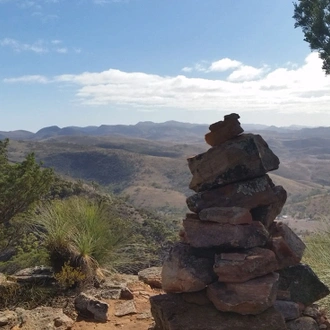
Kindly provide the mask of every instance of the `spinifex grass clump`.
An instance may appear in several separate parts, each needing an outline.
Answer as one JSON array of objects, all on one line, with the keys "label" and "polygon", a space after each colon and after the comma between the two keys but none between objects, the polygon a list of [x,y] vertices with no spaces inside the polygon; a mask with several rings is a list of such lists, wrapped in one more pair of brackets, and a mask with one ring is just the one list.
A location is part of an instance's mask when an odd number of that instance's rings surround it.
[{"label": "spinifex grass clump", "polygon": [[92,279],[99,270],[100,265],[110,261],[115,255],[116,250],[125,243],[125,225],[122,219],[111,217],[110,206],[102,202],[92,201],[82,198],[77,197],[64,200],[56,200],[48,204],[41,208],[39,213],[33,222],[44,242],[49,253],[51,264],[53,265],[55,272],[60,272],[66,263],[73,267],[79,268],[88,279]]}]

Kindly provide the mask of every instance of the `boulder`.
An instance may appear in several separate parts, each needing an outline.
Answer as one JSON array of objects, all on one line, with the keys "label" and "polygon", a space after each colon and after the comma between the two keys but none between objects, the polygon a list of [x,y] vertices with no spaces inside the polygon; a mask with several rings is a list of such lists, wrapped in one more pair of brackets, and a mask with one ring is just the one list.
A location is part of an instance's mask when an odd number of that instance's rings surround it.
[{"label": "boulder", "polygon": [[261,313],[272,306],[276,299],[278,279],[279,277],[277,273],[272,273],[264,276],[253,279],[243,283],[223,283],[217,282],[213,283],[207,287],[207,295],[217,309],[223,312],[233,312],[244,315],[256,315]]},{"label": "boulder", "polygon": [[216,280],[217,277],[213,271],[213,267],[214,259],[210,258],[194,256],[193,250],[189,245],[178,243],[171,249],[167,258],[164,262],[162,270],[162,287],[165,292],[174,292],[178,293],[183,292],[190,292],[199,291],[205,288],[209,284]]},{"label": "boulder", "polygon": [[274,184],[268,175],[267,175],[253,179],[230,184],[207,191],[200,192],[187,198],[187,205],[190,211],[197,213],[206,208],[215,207],[230,207],[235,206],[250,209],[248,210],[261,206],[267,206],[278,201],[278,194]]},{"label": "boulder", "polygon": [[238,135],[243,132],[243,131],[238,120],[240,118],[238,114],[232,114],[224,116],[224,120],[215,123],[209,126],[210,132],[205,135],[205,140],[209,145],[214,146],[219,145],[224,142]]},{"label": "boulder", "polygon": [[139,280],[144,282],[152,287],[157,288],[162,288],[161,276],[162,268],[163,267],[152,267],[145,269],[138,272],[138,276]]},{"label": "boulder", "polygon": [[[241,224],[247,224],[252,223],[252,216],[249,209],[237,207],[213,207],[204,209],[200,212],[199,212],[198,216],[201,221],[208,221],[215,222],[223,224],[234,224],[232,225]],[[191,217],[191,214],[187,214],[187,218]]]},{"label": "boulder", "polygon": [[88,295],[84,293],[80,293],[75,299],[74,304],[77,311],[79,315],[84,317],[93,319],[97,321],[106,322],[107,320],[107,315],[109,307],[109,306],[105,301],[99,300],[96,298],[92,296]]},{"label": "boulder", "polygon": [[151,307],[151,311],[156,323],[155,330],[244,330],[284,330],[286,329],[284,320],[280,313],[271,307],[259,315],[241,315],[233,313],[223,313],[218,311],[212,304],[198,305],[185,302],[181,296],[177,294],[167,294],[150,297]]},{"label": "boulder", "polygon": [[211,302],[208,298],[207,296],[206,289],[203,289],[203,290],[196,292],[183,293],[181,294],[185,302],[191,303],[199,305],[204,305],[211,304]]},{"label": "boulder", "polygon": [[271,247],[270,247],[275,254],[278,260],[279,264],[279,268],[283,268],[299,264],[301,260],[306,246],[298,236],[285,224],[281,222],[274,222],[270,230],[272,236],[271,241]]},{"label": "boulder", "polygon": [[127,315],[136,314],[137,312],[134,302],[135,301],[128,301],[124,302],[121,302],[115,305],[115,316],[120,317]]},{"label": "boulder", "polygon": [[202,248],[221,247],[226,249],[231,248],[242,248],[247,249],[259,246],[264,246],[268,240],[269,234],[261,223],[254,221],[253,223],[245,225],[235,225],[225,224],[223,225],[218,223],[202,221],[190,218],[183,220],[184,234],[182,238],[185,242],[196,248]]},{"label": "boulder", "polygon": [[297,303],[290,301],[276,300],[274,304],[274,308],[280,312],[285,320],[287,321],[292,320],[299,318],[301,313],[300,312],[299,306]]},{"label": "boulder", "polygon": [[257,247],[251,249],[234,253],[225,253],[217,254],[215,258],[214,271],[217,275],[220,282],[245,282],[251,279],[268,274],[278,269],[278,264],[275,255],[271,250]]},{"label": "boulder", "polygon": [[292,321],[287,322],[286,325],[288,330],[319,330],[319,327],[317,323],[314,319],[309,317],[304,316],[302,317],[301,317]]},{"label": "boulder", "polygon": [[222,185],[254,178],[265,175],[267,172],[278,169],[279,165],[279,160],[269,148],[267,144],[260,135],[248,134],[244,134],[225,142],[220,145],[210,149],[206,152],[190,158],[188,158],[188,166],[193,176],[189,186],[189,188],[197,192],[209,190]]},{"label": "boulder", "polygon": [[329,288],[325,284],[321,282],[317,276],[308,265],[300,264],[295,266],[291,266],[283,269],[278,272],[280,276],[279,281],[279,290],[286,291],[290,291],[290,300],[295,301],[293,302],[301,303],[307,306],[311,305],[314,302],[326,296],[330,293]]}]

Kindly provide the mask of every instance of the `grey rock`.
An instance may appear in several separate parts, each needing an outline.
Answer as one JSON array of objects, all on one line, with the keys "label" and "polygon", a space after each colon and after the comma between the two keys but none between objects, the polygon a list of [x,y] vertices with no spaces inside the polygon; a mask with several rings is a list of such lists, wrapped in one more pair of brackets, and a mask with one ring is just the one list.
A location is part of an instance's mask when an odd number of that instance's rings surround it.
[{"label": "grey rock", "polygon": [[[211,208],[204,209],[198,214],[198,218],[203,221],[208,221],[215,222],[223,224],[234,224],[232,225],[241,224],[247,224],[252,223],[252,216],[249,209],[237,207],[215,207]],[[190,214],[187,214],[187,218],[189,218]]]},{"label": "grey rock", "polygon": [[135,305],[133,301],[125,301],[127,302],[123,302],[116,304],[115,309],[115,316],[120,317],[127,315],[134,314],[138,313],[137,312]]},{"label": "grey rock", "polygon": [[138,276],[139,280],[151,286],[151,287],[160,288],[162,287],[161,277],[162,267],[151,267],[146,269],[145,269],[138,272]]},{"label": "grey rock", "polygon": [[54,273],[53,269],[51,267],[41,266],[35,266],[37,267],[23,269],[10,276],[9,279],[16,281],[18,283],[34,283],[40,285],[48,285],[54,282],[55,282]]},{"label": "grey rock", "polygon": [[85,317],[94,319],[98,321],[105,322],[107,321],[108,304],[104,301],[99,300],[92,296],[88,295],[84,293],[80,293],[75,299],[74,304],[78,314]]},{"label": "grey rock", "polygon": [[300,312],[299,306],[297,303],[290,301],[276,300],[274,304],[274,308],[280,312],[286,321],[293,320],[299,318],[301,313]]},{"label": "grey rock", "polygon": [[290,291],[290,300],[301,303],[307,306],[311,305],[314,302],[326,296],[330,293],[329,288],[325,284],[321,282],[317,276],[308,265],[300,264],[299,265],[287,267],[279,271],[280,276],[279,281],[279,290],[286,291]]},{"label": "grey rock", "polygon": [[286,325],[288,330],[319,330],[319,327],[317,323],[314,319],[309,317],[304,316],[302,317],[301,317],[292,321],[287,322]]}]

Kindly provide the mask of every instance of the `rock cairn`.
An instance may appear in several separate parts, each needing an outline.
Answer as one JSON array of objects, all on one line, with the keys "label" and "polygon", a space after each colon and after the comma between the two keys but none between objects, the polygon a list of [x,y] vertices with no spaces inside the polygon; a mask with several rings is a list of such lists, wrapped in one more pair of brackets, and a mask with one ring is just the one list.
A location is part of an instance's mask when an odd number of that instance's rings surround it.
[{"label": "rock cairn", "polygon": [[183,221],[183,229],[180,233],[181,241],[173,247],[163,265],[162,274],[162,286],[166,294],[150,298],[152,313],[155,319],[156,329],[167,330],[247,330],[320,329],[327,329],[326,318],[322,321],[305,313],[313,303],[329,294],[329,290],[317,277],[309,266],[300,263],[305,247],[300,238],[286,225],[275,220],[280,213],[288,195],[282,186],[275,186],[267,173],[279,167],[279,159],[270,149],[260,135],[244,134],[239,122],[239,115],[231,114],[224,117],[224,120],[211,125],[205,139],[211,147],[207,152],[188,159],[189,168],[193,176],[189,187],[197,193],[187,199],[187,205],[192,213],[188,213]]}]

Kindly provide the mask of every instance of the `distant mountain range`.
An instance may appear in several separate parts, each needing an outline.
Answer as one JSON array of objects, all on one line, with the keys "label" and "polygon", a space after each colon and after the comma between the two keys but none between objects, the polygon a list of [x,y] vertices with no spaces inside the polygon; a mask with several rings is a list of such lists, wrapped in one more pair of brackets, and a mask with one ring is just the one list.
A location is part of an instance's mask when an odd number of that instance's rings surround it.
[{"label": "distant mountain range", "polygon": [[[14,140],[43,140],[63,136],[114,136],[112,135],[146,139],[156,141],[187,142],[194,143],[203,141],[203,137],[208,131],[208,125],[204,124],[195,124],[173,121],[169,121],[162,123],[156,123],[147,121],[140,122],[135,125],[107,125],[82,127],[72,126],[61,128],[57,126],[44,127],[35,133],[23,130],[18,130],[6,132],[0,130],[0,139],[8,138]],[[246,132],[261,133],[266,136],[269,135],[275,136],[278,134],[284,135],[290,138],[318,137],[323,138],[330,138],[330,127],[323,127],[311,128],[299,126],[279,127],[254,124],[241,124]]]}]

